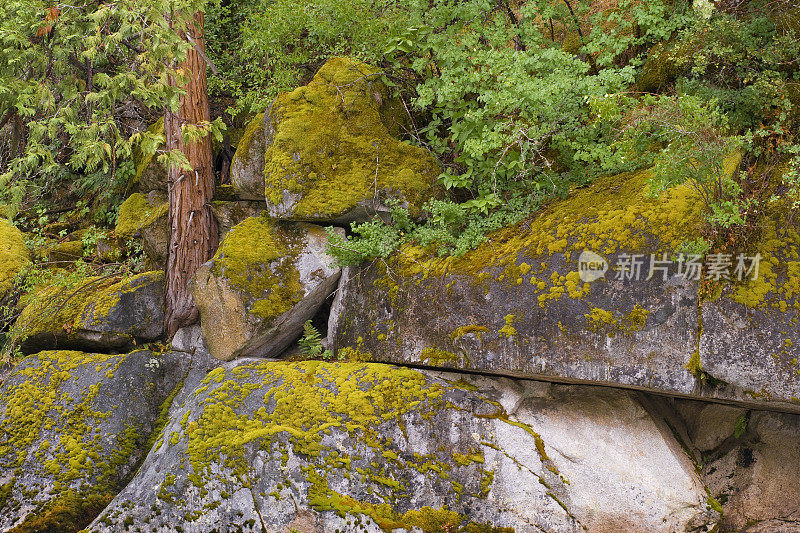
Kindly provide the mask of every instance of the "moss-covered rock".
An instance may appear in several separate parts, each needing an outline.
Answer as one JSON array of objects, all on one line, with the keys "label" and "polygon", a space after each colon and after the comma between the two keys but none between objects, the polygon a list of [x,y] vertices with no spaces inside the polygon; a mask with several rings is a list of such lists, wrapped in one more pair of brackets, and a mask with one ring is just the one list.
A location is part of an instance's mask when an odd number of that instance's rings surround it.
[{"label": "moss-covered rock", "polygon": [[219,229],[220,241],[222,241],[231,229],[248,218],[257,216],[264,212],[264,206],[263,202],[248,201],[229,201],[213,200],[211,207]]},{"label": "moss-covered rock", "polygon": [[[130,184],[130,188],[139,192],[146,193],[153,191],[157,191],[166,194],[167,188],[168,173],[166,167],[157,161],[156,153],[146,152],[137,147],[134,151],[133,161],[135,166],[135,175]],[[165,131],[164,126],[164,118],[161,117],[147,129],[148,133],[164,135]]]},{"label": "moss-covered rock", "polygon": [[68,240],[63,242],[55,244],[48,248],[47,254],[50,262],[63,263],[73,262],[84,257],[84,248],[82,240]]},{"label": "moss-covered rock", "polygon": [[154,532],[174,531],[176,523],[188,531],[214,531],[221,524],[237,524],[254,531],[385,531],[466,532],[690,531],[689,525],[711,529],[719,515],[706,505],[706,494],[691,463],[671,436],[659,428],[632,393],[543,386],[537,383],[443,374],[377,364],[304,362],[249,362],[213,370],[172,416],[153,449],[130,484],[89,527],[90,532],[111,532],[121,524]]},{"label": "moss-covered rock", "polygon": [[200,313],[205,340],[212,355],[223,360],[249,355],[276,356],[299,336],[303,323],[314,315],[325,299],[334,291],[341,270],[330,266],[334,259],[325,253],[327,238],[323,228],[303,223],[277,223],[262,216],[249,218],[232,229],[221,244],[214,258],[200,268],[191,283],[190,288]]},{"label": "moss-covered rock", "polygon": [[437,164],[429,153],[422,149],[400,141],[390,135],[390,130],[397,122],[396,103],[391,97],[389,89],[381,82],[379,70],[364,64],[343,58],[334,58],[327,62],[308,85],[278,96],[271,106],[265,120],[266,135],[265,176],[267,208],[272,217],[297,220],[342,222],[367,218],[386,209],[383,202],[388,198],[396,198],[406,203],[413,213],[418,212],[422,204],[434,194],[434,181],[439,172]]},{"label": "moss-covered rock", "polygon": [[149,436],[157,427],[163,404],[182,380],[188,363],[181,355],[170,353],[158,355],[148,351],[139,351],[124,355],[93,354],[69,351],[49,351],[30,356],[22,361],[0,385],[0,530],[20,532],[74,532],[89,524],[125,483],[146,453]]},{"label": "moss-covered rock", "polygon": [[30,263],[30,258],[23,234],[7,220],[0,218],[0,302],[3,301],[9,291],[12,287],[14,279],[18,273]]},{"label": "moss-covered rock", "polygon": [[683,42],[662,42],[655,45],[650,51],[642,67],[637,83],[637,90],[644,92],[658,92],[674,82],[677,78],[686,68],[685,62],[687,55],[692,53],[691,47]]},{"label": "moss-covered rock", "polygon": [[265,188],[264,173],[266,142],[264,127],[264,114],[260,113],[247,126],[239,142],[231,164],[231,180],[239,198],[247,200],[264,201],[264,192]]},{"label": "moss-covered rock", "polygon": [[165,193],[154,191],[146,195],[139,193],[135,193],[126,199],[120,207],[115,232],[118,239],[122,244],[132,239],[140,240],[148,261],[146,267],[153,270],[163,269],[166,264],[169,241],[168,201]]},{"label": "moss-covered rock", "polygon": [[125,279],[110,277],[87,278],[77,285],[69,287],[47,287],[27,297],[26,305],[16,322],[15,329],[25,339],[21,344],[25,354],[56,347],[106,351],[128,349],[136,341],[150,341],[159,338],[163,332],[163,313],[164,285],[163,272],[156,271],[141,274]]},{"label": "moss-covered rock", "polygon": [[[676,252],[702,232],[704,204],[687,185],[671,189],[655,198],[648,193],[649,170],[598,179],[590,187],[574,191],[568,199],[552,203],[530,219],[493,234],[487,243],[462,257],[440,258],[417,247],[407,247],[386,261],[373,264],[352,276],[338,328],[338,345],[373,353],[380,361],[497,372],[554,380],[569,379],[751,403],[779,401],[783,409],[797,410],[800,382],[796,362],[800,357],[800,340],[797,336],[795,260],[800,242],[791,228],[780,228],[781,241],[790,243],[780,255],[762,263],[761,280],[745,283],[721,281],[732,297],[769,292],[767,314],[753,313],[754,302],[738,304],[739,312],[726,305],[714,311],[714,327],[708,328],[714,303],[703,301],[703,317],[700,321],[701,295],[711,284],[680,275]],[[593,281],[582,274],[581,253],[593,251],[609,268]],[[728,159],[726,173],[733,170],[739,158]],[[777,288],[772,286],[779,270]],[[765,256],[766,244],[758,249]],[[735,262],[728,271],[734,276]]]}]

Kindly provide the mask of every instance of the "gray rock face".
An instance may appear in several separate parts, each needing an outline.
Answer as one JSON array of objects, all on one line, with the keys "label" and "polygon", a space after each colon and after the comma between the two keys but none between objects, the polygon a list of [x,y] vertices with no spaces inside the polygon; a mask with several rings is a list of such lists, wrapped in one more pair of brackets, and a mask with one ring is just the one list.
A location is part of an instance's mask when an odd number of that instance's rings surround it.
[{"label": "gray rock face", "polygon": [[88,278],[83,285],[44,293],[26,307],[17,322],[25,328],[28,337],[22,344],[23,353],[35,353],[44,349],[63,348],[106,351],[113,350],[122,351],[134,347],[134,341],[153,341],[163,334],[164,275],[162,271],[141,273],[129,279],[110,284],[101,278]]},{"label": "gray rock face", "polygon": [[653,420],[630,392],[612,391],[587,394],[585,389],[495,378],[478,378],[360,363],[323,363],[247,362],[213,370],[176,410],[137,475],[91,525],[89,531],[118,531],[121,525],[149,531],[235,531],[411,531],[442,531],[459,526],[478,531],[504,527],[520,531],[708,531],[719,517],[707,507],[705,492],[692,464],[669,434]]},{"label": "gray rock face", "polygon": [[188,368],[187,354],[171,352],[158,355],[149,351],[142,350],[123,355],[91,354],[81,352],[61,351],[44,352],[25,358],[0,385],[0,529],[5,531],[20,525],[26,531],[76,531],[90,522],[130,477],[148,450],[148,439],[157,426],[162,405],[181,382]]},{"label": "gray rock face", "polygon": [[256,200],[261,202],[265,201],[264,193],[265,189],[264,174],[266,143],[264,124],[264,114],[260,113],[248,125],[238,145],[231,164],[231,180],[237,192],[237,196],[244,200]]},{"label": "gray rock face", "polygon": [[763,411],[751,411],[739,408],[683,400],[676,402],[676,410],[686,429],[687,442],[698,458],[702,479],[715,499],[722,504],[724,510],[721,531],[774,532],[800,532],[800,516],[797,511],[800,500],[800,478],[797,473],[800,462],[800,416]]},{"label": "gray rock face", "polygon": [[[796,267],[779,259],[796,253],[798,243],[788,237],[762,260],[762,279],[737,282],[723,280],[703,286],[722,295],[715,300],[700,299],[701,283],[678,272],[687,266],[671,259],[682,243],[693,237],[701,204],[686,189],[674,188],[658,199],[646,196],[647,172],[599,179],[592,186],[575,192],[571,198],[552,204],[531,220],[492,235],[487,243],[462,257],[439,258],[413,247],[354,272],[338,322],[337,347],[358,349],[384,362],[455,368],[557,381],[592,383],[738,402],[755,407],[767,404],[786,411],[800,411],[799,337],[797,330]],[[592,280],[580,258],[585,250],[599,255],[607,270]]]},{"label": "gray rock face", "polygon": [[277,356],[299,337],[304,322],[313,317],[325,300],[335,290],[341,269],[331,266],[334,259],[325,253],[327,236],[321,227],[300,223],[275,223],[263,217],[251,217],[232,229],[220,246],[214,258],[200,268],[191,283],[190,289],[200,312],[205,343],[213,356],[225,361],[244,356]]}]

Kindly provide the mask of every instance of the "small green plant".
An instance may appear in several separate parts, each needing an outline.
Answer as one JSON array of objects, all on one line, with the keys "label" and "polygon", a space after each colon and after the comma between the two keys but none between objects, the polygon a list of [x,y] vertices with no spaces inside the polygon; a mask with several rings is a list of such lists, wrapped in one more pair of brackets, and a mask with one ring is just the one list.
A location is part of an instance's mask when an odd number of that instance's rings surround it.
[{"label": "small green plant", "polygon": [[306,357],[311,358],[321,358],[325,360],[329,360],[333,358],[333,351],[324,348],[321,335],[317,329],[312,324],[311,319],[305,322],[303,327],[304,333],[298,342],[301,354]]},{"label": "small green plant", "polygon": [[85,257],[94,256],[97,251],[97,244],[108,236],[107,235],[106,231],[100,229],[95,226],[90,226],[81,238]]}]

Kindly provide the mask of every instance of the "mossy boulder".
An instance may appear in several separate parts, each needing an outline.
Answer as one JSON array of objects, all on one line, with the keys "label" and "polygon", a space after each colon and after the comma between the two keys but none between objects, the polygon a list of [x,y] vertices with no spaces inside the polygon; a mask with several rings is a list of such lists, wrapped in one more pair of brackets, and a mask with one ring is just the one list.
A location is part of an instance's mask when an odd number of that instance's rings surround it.
[{"label": "mossy boulder", "polygon": [[335,288],[341,269],[332,266],[333,258],[325,253],[327,235],[321,227],[305,223],[275,222],[262,216],[249,218],[233,228],[222,242],[214,258],[200,268],[190,284],[190,290],[199,309],[205,341],[212,355],[222,360],[251,355],[276,356],[299,336],[304,322],[312,317]]},{"label": "mossy boulder", "polygon": [[76,285],[68,287],[48,287],[26,297],[26,305],[15,324],[15,330],[23,336],[22,349],[26,354],[53,348],[69,348],[107,351],[129,349],[135,342],[157,340],[163,333],[164,274],[160,271],[142,273],[129,278],[101,277],[86,278]]},{"label": "mossy boulder", "polygon": [[57,263],[66,263],[73,262],[84,257],[84,248],[82,240],[66,240],[66,241],[54,244],[48,248],[47,254],[49,261]]},{"label": "mossy boulder", "polygon": [[0,302],[2,302],[12,287],[14,279],[21,270],[30,264],[30,258],[23,233],[6,220],[0,217]]},{"label": "mossy boulder", "polygon": [[[796,363],[800,349],[794,308],[797,265],[786,262],[766,315],[757,315],[743,303],[735,314],[722,306],[712,319],[711,304],[704,300],[701,322],[701,282],[680,274],[676,256],[684,244],[700,235],[705,205],[688,186],[675,187],[655,198],[648,193],[649,170],[632,173],[598,179],[590,187],[574,191],[569,198],[552,203],[530,219],[491,235],[488,242],[462,257],[441,258],[411,245],[387,260],[364,267],[350,278],[338,329],[337,345],[372,352],[380,361],[493,372],[556,380],[574,380],[761,405],[769,401],[776,409],[799,410],[800,384]],[[607,269],[594,279],[586,275],[580,263],[584,251],[596,253]],[[763,283],[747,284],[722,280],[732,291],[763,290]],[[786,258],[798,255],[796,244],[785,249]],[[727,171],[732,170],[739,158],[730,158]],[[765,265],[762,280],[771,278]]]},{"label": "mossy boulder", "polygon": [[590,531],[685,531],[712,528],[719,515],[707,507],[706,494],[692,464],[668,432],[664,432],[631,393],[546,386],[539,383],[446,374],[369,363],[251,362],[214,369],[172,416],[137,475],[87,530],[95,532],[116,531],[120,524],[155,532],[174,531],[177,523],[186,531],[214,531],[222,524],[237,524],[247,531],[406,531],[567,532]]},{"label": "mossy boulder", "polygon": [[185,358],[174,353],[157,354],[142,350],[122,355],[94,354],[70,351],[49,351],[30,356],[20,362],[13,372],[0,384],[0,528],[4,531],[74,532],[89,524],[133,474],[148,450],[149,437],[157,428],[164,403],[183,378],[188,363]]},{"label": "mossy boulder", "polygon": [[638,90],[644,92],[657,92],[666,88],[669,84],[674,83],[678,76],[686,70],[686,58],[691,56],[693,50],[687,43],[681,42],[668,41],[659,43],[652,47],[643,65],[636,84]]},{"label": "mossy boulder", "polygon": [[260,113],[247,126],[237,146],[231,165],[230,175],[232,183],[239,198],[246,200],[253,200],[264,201],[264,192],[265,188],[264,175],[266,140],[264,126],[264,114]]},{"label": "mossy boulder", "polygon": [[323,66],[308,85],[278,96],[272,104],[265,118],[266,149],[264,173],[267,208],[272,217],[285,219],[344,223],[348,221],[367,219],[386,210],[385,201],[391,197],[405,204],[416,214],[424,202],[434,195],[434,184],[439,172],[437,163],[427,151],[396,139],[390,133],[398,122],[397,103],[381,80],[380,70],[346,58],[333,58]]},{"label": "mossy boulder", "polygon": [[123,244],[133,239],[139,240],[147,258],[146,268],[153,270],[165,268],[167,258],[169,241],[168,200],[165,193],[154,191],[146,195],[136,192],[126,199],[120,207],[115,232],[118,240]]},{"label": "mossy boulder", "polygon": [[[157,155],[153,152],[144,151],[137,146],[134,150],[133,160],[135,167],[135,175],[130,185],[131,189],[145,194],[151,191],[158,191],[165,194],[167,193],[168,172],[166,167],[157,160]],[[161,117],[147,129],[147,133],[165,135],[164,122],[164,118]]]}]

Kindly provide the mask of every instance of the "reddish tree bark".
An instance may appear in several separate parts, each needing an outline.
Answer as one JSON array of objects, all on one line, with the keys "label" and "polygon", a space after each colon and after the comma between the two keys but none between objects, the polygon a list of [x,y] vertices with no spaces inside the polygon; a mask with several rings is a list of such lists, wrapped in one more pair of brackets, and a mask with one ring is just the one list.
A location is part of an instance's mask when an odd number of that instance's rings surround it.
[{"label": "reddish tree bark", "polygon": [[210,122],[204,54],[203,13],[199,12],[194,15],[194,21],[182,36],[194,45],[182,66],[189,78],[177,112],[167,111],[165,117],[166,146],[168,150],[179,150],[186,155],[193,170],[187,171],[173,165],[168,171],[170,240],[166,272],[165,326],[169,340],[180,327],[192,325],[198,319],[198,311],[187,285],[199,266],[212,257],[218,245],[218,229],[210,207],[214,189],[214,175],[212,161],[212,148],[210,134],[196,142],[185,143],[181,133],[181,124],[201,124]]}]

